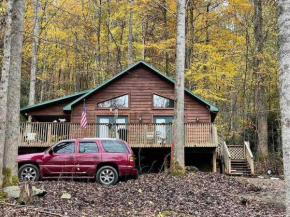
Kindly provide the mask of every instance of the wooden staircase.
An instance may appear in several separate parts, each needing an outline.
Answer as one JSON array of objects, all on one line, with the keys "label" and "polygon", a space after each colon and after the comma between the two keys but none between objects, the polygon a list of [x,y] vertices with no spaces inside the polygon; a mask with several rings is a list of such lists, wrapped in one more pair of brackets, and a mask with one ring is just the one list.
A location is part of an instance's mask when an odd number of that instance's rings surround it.
[{"label": "wooden staircase", "polygon": [[233,145],[229,146],[224,142],[222,142],[220,146],[218,148],[217,155],[220,160],[221,160],[224,172],[229,175],[244,176],[254,175],[254,166],[253,155],[250,149],[249,142],[244,142],[244,145]]},{"label": "wooden staircase", "polygon": [[251,169],[249,164],[246,159],[242,159],[244,160],[231,160],[231,175],[246,176],[252,175],[251,174]]}]

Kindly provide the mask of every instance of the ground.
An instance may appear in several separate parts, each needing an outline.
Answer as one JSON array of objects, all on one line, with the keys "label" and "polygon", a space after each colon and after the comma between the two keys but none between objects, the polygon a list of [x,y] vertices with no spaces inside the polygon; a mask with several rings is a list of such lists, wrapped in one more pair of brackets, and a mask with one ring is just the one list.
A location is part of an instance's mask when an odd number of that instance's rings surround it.
[{"label": "ground", "polygon": [[[23,217],[28,216],[39,216],[43,217],[48,216],[130,216],[153,216],[157,217],[172,216],[229,216],[233,217],[238,216],[285,216],[285,209],[283,203],[283,194],[284,182],[281,180],[268,180],[256,178],[249,178],[231,177],[220,174],[196,172],[187,174],[186,177],[172,177],[165,173],[141,175],[137,180],[123,181],[114,186],[101,186],[93,182],[77,181],[46,181],[33,183],[38,187],[43,187],[48,191],[45,196],[37,198],[34,206],[30,207],[12,205],[7,203],[16,203],[12,200],[8,200],[5,204],[0,204],[0,215],[9,216],[19,216]],[[71,194],[71,199],[60,199],[63,192]]]}]

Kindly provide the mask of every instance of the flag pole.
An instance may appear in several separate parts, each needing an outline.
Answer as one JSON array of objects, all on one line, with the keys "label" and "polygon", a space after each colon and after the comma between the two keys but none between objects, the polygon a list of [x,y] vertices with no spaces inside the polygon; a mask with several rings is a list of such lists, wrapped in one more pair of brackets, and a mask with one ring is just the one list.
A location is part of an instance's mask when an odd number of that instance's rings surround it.
[{"label": "flag pole", "polygon": [[[88,125],[87,124],[85,129],[84,127],[84,138],[88,137],[87,136],[87,129]],[[84,99],[85,113],[87,114],[86,110],[85,99],[84,97]]]}]

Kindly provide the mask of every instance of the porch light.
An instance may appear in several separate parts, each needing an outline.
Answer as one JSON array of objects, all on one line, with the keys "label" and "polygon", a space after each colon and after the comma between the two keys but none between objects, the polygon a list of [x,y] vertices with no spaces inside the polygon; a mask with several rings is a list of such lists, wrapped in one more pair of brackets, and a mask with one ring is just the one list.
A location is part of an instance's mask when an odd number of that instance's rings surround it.
[{"label": "porch light", "polygon": [[199,122],[199,117],[196,117],[196,122]]}]

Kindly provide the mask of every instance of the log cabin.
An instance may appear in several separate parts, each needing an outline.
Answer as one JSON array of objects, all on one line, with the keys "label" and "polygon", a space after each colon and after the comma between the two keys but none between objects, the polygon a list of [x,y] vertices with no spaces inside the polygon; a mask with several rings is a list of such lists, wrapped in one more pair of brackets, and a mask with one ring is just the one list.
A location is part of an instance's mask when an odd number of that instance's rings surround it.
[{"label": "log cabin", "polygon": [[[119,138],[127,141],[134,151],[140,168],[145,170],[155,165],[160,169],[167,169],[169,164],[170,147],[175,144],[173,140],[174,92],[174,80],[147,63],[143,61],[138,61],[95,88],[57,98],[21,108],[21,115],[30,121],[22,122],[19,139],[19,153],[26,153],[46,149],[60,140],[84,137],[104,137]],[[185,88],[185,161],[188,166],[192,165],[205,170],[211,170],[216,171],[216,151],[218,144],[217,130],[214,121],[218,113],[218,109],[207,101]],[[86,110],[87,128],[81,128],[80,123],[84,106]]]}]

